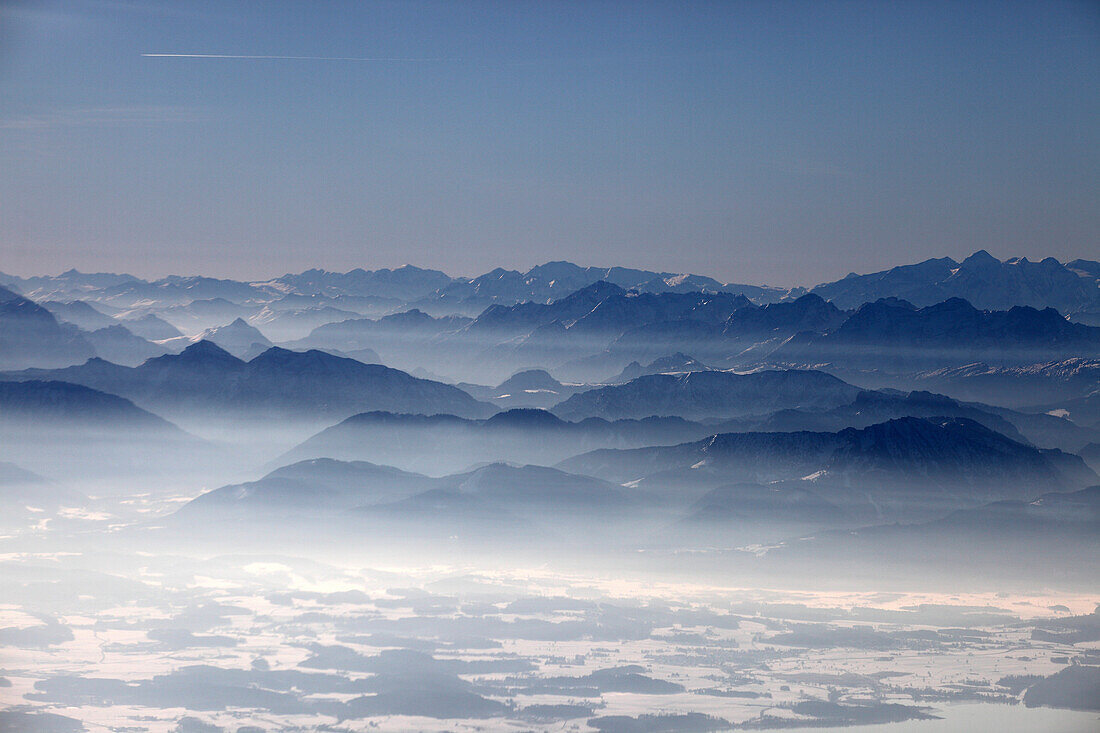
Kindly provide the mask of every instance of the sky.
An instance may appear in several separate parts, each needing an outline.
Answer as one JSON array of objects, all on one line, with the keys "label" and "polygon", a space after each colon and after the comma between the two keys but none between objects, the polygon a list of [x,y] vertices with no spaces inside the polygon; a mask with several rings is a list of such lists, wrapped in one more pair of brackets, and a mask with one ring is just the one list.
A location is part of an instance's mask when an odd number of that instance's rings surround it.
[{"label": "sky", "polygon": [[461,276],[558,260],[705,274],[730,282],[807,285],[942,255],[960,259],[982,247],[998,257],[1100,258],[1100,2],[566,2],[302,1],[0,0],[0,271],[23,275],[78,269],[140,275],[197,274],[253,279],[318,267],[335,270],[417,264]]}]

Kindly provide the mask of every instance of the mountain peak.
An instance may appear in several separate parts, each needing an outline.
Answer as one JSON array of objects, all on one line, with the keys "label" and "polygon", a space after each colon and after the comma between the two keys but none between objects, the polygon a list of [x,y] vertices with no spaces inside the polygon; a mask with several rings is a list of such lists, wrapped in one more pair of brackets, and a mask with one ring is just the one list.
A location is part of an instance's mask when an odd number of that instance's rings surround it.
[{"label": "mountain peak", "polygon": [[969,256],[961,264],[962,267],[986,267],[1001,265],[1001,261],[994,257],[984,249],[980,249]]},{"label": "mountain peak", "polygon": [[901,309],[911,311],[918,311],[917,307],[907,300],[897,297],[891,296],[878,299],[872,302],[865,303],[857,309],[857,313],[868,312],[875,312],[890,308]]},{"label": "mountain peak", "polygon": [[550,280],[577,275],[583,272],[583,268],[573,263],[566,261],[550,261],[533,267],[524,274],[528,277],[538,277]]},{"label": "mountain peak", "polygon": [[223,336],[231,334],[238,335],[246,334],[266,341],[266,339],[259,330],[240,317],[236,317],[231,323],[206,330],[202,335],[205,339],[212,336]]},{"label": "mountain peak", "polygon": [[534,389],[557,390],[561,388],[562,384],[552,377],[545,369],[531,369],[517,372],[498,386],[498,390],[505,391]]},{"label": "mountain peak", "polygon": [[[185,360],[206,360],[219,359],[235,361],[240,361],[227,351],[212,341],[206,339],[202,339],[190,345],[174,358]],[[169,356],[160,358],[173,358]]]},{"label": "mountain peak", "polygon": [[271,347],[271,342],[265,337],[261,331],[248,323],[242,318],[238,317],[227,325],[209,329],[200,334],[199,338],[212,341],[236,356],[246,358],[258,348]]},{"label": "mountain peak", "polygon": [[386,315],[379,319],[380,323],[407,325],[418,325],[432,322],[434,320],[432,316],[416,308],[410,308],[410,309],[396,313]]},{"label": "mountain peak", "polygon": [[587,299],[596,301],[603,300],[610,297],[627,293],[627,291],[621,287],[605,280],[599,280],[566,296],[563,300],[583,300]]},{"label": "mountain peak", "polygon": [[978,311],[967,299],[955,296],[947,299],[937,304],[927,306],[924,310],[931,312],[959,312]]},{"label": "mountain peak", "polygon": [[526,428],[533,427],[555,427],[565,424],[563,420],[545,410],[526,408],[510,410],[493,415],[486,422],[487,426]]},{"label": "mountain peak", "polygon": [[297,363],[302,365],[311,364],[315,366],[325,363],[340,363],[345,362],[351,364],[358,363],[353,360],[343,357],[339,357],[317,349],[311,349],[304,351],[296,351],[276,346],[271,346],[252,359],[249,363],[255,366],[284,366]]}]

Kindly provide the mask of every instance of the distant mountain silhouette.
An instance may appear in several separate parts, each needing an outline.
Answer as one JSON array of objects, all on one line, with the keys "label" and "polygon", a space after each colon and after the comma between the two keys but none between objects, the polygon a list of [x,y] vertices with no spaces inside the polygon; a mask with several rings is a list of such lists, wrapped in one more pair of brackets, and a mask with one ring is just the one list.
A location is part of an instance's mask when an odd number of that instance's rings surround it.
[{"label": "distant mountain silhouette", "polygon": [[747,433],[721,434],[699,441],[676,446],[618,450],[599,450],[559,463],[564,470],[596,476],[618,483],[634,481],[651,491],[703,491],[731,482],[769,483],[797,482],[827,501],[869,520],[914,519],[1003,499],[1027,500],[1044,492],[1075,489],[1096,481],[1096,476],[1079,457],[1053,450],[1041,450],[1016,442],[967,418],[919,418],[905,417],[858,429],[850,428],[836,432]]},{"label": "distant mountain silhouette", "polygon": [[[583,362],[584,358],[598,355],[626,332],[646,324],[672,322],[697,325],[701,328],[721,323],[735,311],[752,304],[744,296],[727,293],[693,292],[638,293],[601,281],[548,303],[525,302],[510,306],[495,305],[488,308],[469,326],[440,340],[439,347],[456,356],[451,367],[469,370],[491,368],[490,375],[495,377],[503,368],[511,372],[527,367],[565,365],[569,380],[588,381],[604,378],[611,370],[623,368],[630,360]],[[666,349],[665,354],[677,349]]]},{"label": "distant mountain silhouette", "polygon": [[[372,412],[356,415],[322,431],[288,452],[281,460],[286,461],[325,456],[348,460],[388,461],[398,466],[436,473],[455,473],[475,463],[503,461],[548,464],[597,447],[638,446],[675,443],[699,438],[712,432],[706,427],[676,418],[659,418],[610,422],[596,418],[578,423],[566,422],[543,410],[512,409],[478,421],[447,415],[428,416]],[[422,449],[426,444],[432,447],[429,452]]]},{"label": "distant mountain silhouette", "polygon": [[322,418],[338,419],[370,409],[404,410],[429,414],[445,413],[479,418],[493,412],[493,407],[480,403],[458,388],[409,376],[403,372],[378,365],[371,365],[317,351],[297,352],[273,347],[246,363],[210,341],[199,341],[181,352],[151,359],[137,367],[129,368],[94,359],[82,365],[60,370],[34,370],[7,376],[14,378],[59,379],[122,395],[158,413],[208,413],[223,416],[281,416],[292,419],[311,420]]},{"label": "distant mountain silhouette", "polygon": [[682,352],[677,352],[668,356],[659,358],[644,366],[634,360],[618,374],[606,380],[607,384],[622,384],[646,375],[703,371],[709,371],[711,368]]},{"label": "distant mountain silhouette", "polygon": [[490,402],[505,410],[513,409],[532,408],[547,409],[577,392],[587,388],[582,385],[566,385],[553,378],[547,370],[537,369],[519,371],[495,387],[462,383],[457,385],[477,399]]},{"label": "distant mountain silhouette", "polygon": [[558,392],[565,386],[544,370],[536,370],[520,371],[500,384],[496,389],[502,392],[517,392],[531,390],[542,390]]},{"label": "distant mountain silhouette", "polygon": [[128,274],[102,273],[81,273],[73,268],[58,275],[52,276],[33,276],[24,278],[10,275],[0,275],[0,283],[22,294],[31,299],[45,301],[68,301],[80,298],[82,293],[99,291],[128,282],[136,282],[140,279]]},{"label": "distant mountain silhouette", "polygon": [[80,385],[57,381],[28,380],[16,382],[0,382],[0,425],[7,427],[48,426],[51,422],[70,427],[80,425],[93,426],[107,433],[122,429],[184,434],[169,422],[136,406],[130,400]]},{"label": "distant mountain silhouette", "polygon": [[904,393],[889,391],[863,391],[850,403],[826,410],[802,409],[782,410],[763,416],[733,420],[716,425],[722,433],[748,430],[770,432],[807,430],[818,431],[837,431],[847,427],[863,428],[873,424],[901,417],[961,417],[971,419],[988,428],[1020,442],[1029,442],[1039,447],[1068,447],[1075,449],[1100,436],[1096,431],[1052,415],[1021,412],[979,403],[963,403],[945,396],[923,391]]},{"label": "distant mountain silhouette", "polygon": [[81,362],[95,355],[95,350],[78,328],[70,324],[60,324],[51,312],[33,302],[7,289],[0,288],[0,370],[22,369],[29,367],[53,368]]},{"label": "distant mountain silhouette", "polygon": [[737,309],[752,304],[744,296],[725,293],[654,293],[633,294],[612,283],[599,281],[555,301],[544,304],[529,302],[508,306],[490,306],[468,326],[468,331],[474,334],[525,334],[558,321],[578,334],[615,335],[644,323],[690,318],[709,321],[722,321]]},{"label": "distant mountain silhouette", "polygon": [[[660,272],[620,267],[587,267],[561,261],[542,264],[523,272],[497,268],[473,278],[454,278],[439,271],[410,266],[372,271],[357,269],[344,273],[314,269],[261,282],[241,282],[197,276],[171,276],[150,282],[127,274],[65,272],[60,275],[24,278],[4,275],[0,279],[33,299],[72,301],[90,294],[94,301],[129,308],[144,300],[177,306],[193,301],[220,299],[235,303],[271,301],[286,297],[371,298],[411,304],[430,312],[477,312],[494,303],[506,306],[524,302],[549,303],[601,281],[641,293],[725,292],[744,295],[759,304],[793,300],[806,291],[721,282],[706,275]],[[980,250],[960,262],[945,257],[865,275],[852,274],[841,280],[816,286],[812,293],[835,303],[840,309],[851,309],[882,298],[899,297],[924,307],[953,297],[962,297],[984,309],[1005,310],[1014,305],[1052,307],[1067,315],[1086,316],[1096,310],[1100,262],[1080,259],[1061,264],[1051,257],[1035,263],[1023,257],[1001,261]]]},{"label": "distant mountain silhouette", "polygon": [[[1082,323],[1100,323],[1099,264],[1090,260],[1030,262],[1023,258],[1001,262],[980,251],[962,262],[936,260],[817,286],[815,292],[726,284],[709,277],[617,268],[582,267],[566,262],[550,262],[523,273],[499,268],[469,280],[409,266],[388,270],[334,273],[317,270],[251,283],[194,276],[174,276],[148,282],[126,275],[69,273],[41,278],[2,277],[21,290],[75,312],[75,299],[115,315],[154,314],[192,338],[240,319],[297,349],[314,348],[412,371],[419,368],[469,382],[497,382],[522,369],[550,368],[559,379],[574,382],[598,382],[636,362],[642,365],[680,351],[711,367],[748,369],[768,364],[911,373],[984,361],[996,367],[1100,355],[1095,334],[1074,329]],[[259,354],[254,332],[234,342],[208,333],[243,359]],[[1081,323],[1056,322],[1065,313]],[[27,361],[0,368],[17,368],[37,364]],[[969,313],[959,298],[978,306]],[[68,361],[75,364],[91,355],[87,352]],[[888,305],[901,309],[882,314]],[[85,317],[100,320],[85,308]]]},{"label": "distant mountain silhouette", "polygon": [[450,284],[453,279],[438,270],[423,269],[409,265],[397,268],[369,271],[357,268],[345,273],[329,272],[317,269],[309,270],[299,274],[288,274],[269,282],[291,287],[296,293],[330,295],[343,294],[394,298],[409,301],[424,297]]},{"label": "distant mountain silhouette", "polygon": [[133,278],[102,288],[99,292],[100,299],[118,307],[131,308],[149,302],[154,302],[170,305],[185,306],[190,303],[243,303],[255,297],[257,292],[251,284],[227,279],[220,279],[201,276],[169,276],[150,282]]},{"label": "distant mountain silhouette", "polygon": [[117,493],[121,487],[152,480],[160,486],[177,486],[203,479],[201,475],[212,462],[225,459],[218,450],[156,415],[138,407],[127,399],[80,385],[54,381],[0,382],[0,460],[14,461],[30,470],[64,482],[96,483],[104,492]]},{"label": "distant mountain silhouette", "polygon": [[93,331],[118,324],[117,320],[97,310],[92,306],[85,302],[77,300],[71,302],[49,301],[41,301],[37,303],[51,312],[60,321],[70,323],[85,331]]},{"label": "distant mountain silhouette", "polygon": [[205,330],[196,340],[201,341],[208,341],[216,344],[238,358],[243,358],[247,355],[253,356],[273,346],[272,342],[257,329],[249,324],[243,319],[239,317],[229,324]]},{"label": "distant mountain silhouette", "polygon": [[[195,523],[233,521],[247,524],[269,520],[310,522],[340,516],[343,528],[350,529],[372,517],[431,524],[433,529],[448,526],[469,528],[469,523],[518,526],[554,516],[558,522],[598,522],[626,509],[630,502],[621,488],[590,477],[572,475],[553,468],[493,464],[460,474],[434,478],[369,463],[317,459],[293,464],[277,469],[258,481],[222,487],[204,494],[185,505],[169,519],[173,526],[186,526]],[[359,509],[359,514],[347,514],[348,509]]]},{"label": "distant mountain silhouette", "polygon": [[233,518],[240,519],[272,513],[282,516],[294,516],[306,512],[326,512],[349,509],[357,506],[393,501],[435,488],[437,481],[426,476],[406,472],[390,467],[360,461],[345,462],[328,459],[313,459],[276,469],[258,481],[227,486],[203,494],[176,512],[178,518]]},{"label": "distant mountain silhouette", "polygon": [[767,358],[772,363],[788,365],[828,363],[849,368],[911,372],[982,361],[1000,366],[1014,366],[1074,356],[1100,357],[1100,328],[1071,323],[1053,309],[1039,311],[1029,307],[1015,306],[1006,311],[980,311],[963,299],[953,299],[919,309],[907,302],[894,299],[876,301],[862,306],[836,329],[824,334],[801,334],[789,340]]},{"label": "distant mountain silhouette", "polygon": [[156,314],[190,338],[200,337],[204,331],[227,325],[238,319],[247,319],[259,313],[261,306],[248,303],[243,303],[222,297],[187,301],[165,307],[163,301]]},{"label": "distant mountain silhouette", "polygon": [[1021,257],[1000,262],[982,249],[960,262],[947,258],[927,260],[918,264],[902,266],[871,274],[850,276],[836,282],[819,285],[811,291],[844,309],[857,308],[862,304],[892,297],[906,300],[918,306],[928,306],[952,298],[963,298],[981,309],[1007,310],[1015,306],[1028,306],[1038,309],[1053,308],[1066,315],[1100,314],[1100,294],[1097,284],[1100,279],[1100,265],[1094,262],[1080,260],[1063,265],[1051,257],[1036,263]]},{"label": "distant mountain silhouette", "polygon": [[[899,417],[964,417],[1020,442],[1030,442],[1039,447],[1070,447],[1071,451],[1100,438],[1095,431],[1053,416],[1018,412],[980,404],[964,404],[940,395],[923,392],[903,393],[858,391],[851,401],[833,408],[788,409],[713,422],[694,422],[677,417],[609,420],[591,417],[578,422],[565,421],[544,410],[512,409],[482,420],[469,420],[446,415],[427,416],[373,412],[356,415],[315,435],[286,454],[285,461],[325,456],[348,460],[388,461],[404,467],[433,472],[452,472],[476,462],[507,461],[548,464],[598,448],[626,448],[676,444],[726,432],[837,432],[847,427],[862,428]],[[434,446],[429,453],[420,449],[425,443]]]},{"label": "distant mountain silhouette", "polygon": [[153,314],[146,314],[140,317],[123,319],[120,323],[136,335],[151,341],[163,340],[177,338],[183,335],[177,328]]},{"label": "distant mountain silhouette", "polygon": [[384,356],[386,363],[420,365],[437,357],[444,358],[446,354],[437,354],[435,345],[441,336],[454,332],[470,323],[470,319],[459,316],[433,317],[419,310],[412,309],[375,319],[353,318],[318,326],[305,337],[285,345],[291,348],[315,348],[323,350],[336,350],[364,361],[369,361],[365,354],[372,352],[378,361]]},{"label": "distant mountain silhouette", "polygon": [[444,488],[475,496],[512,511],[534,511],[540,513],[572,513],[584,507],[591,509],[623,507],[628,500],[621,488],[607,482],[590,477],[573,475],[557,469],[531,465],[517,466],[501,463],[495,463],[464,474],[447,477],[441,481]]},{"label": "distant mountain silhouette", "polygon": [[334,307],[330,305],[320,305],[295,308],[283,301],[293,298],[284,298],[266,306],[248,318],[249,324],[263,331],[264,335],[276,342],[287,342],[306,337],[316,328],[332,323],[361,318],[358,312]]},{"label": "distant mountain silhouette", "polygon": [[1057,409],[1061,403],[1086,397],[1100,390],[1100,360],[1076,357],[1014,367],[1001,367],[979,362],[918,373],[914,376],[917,381],[929,388],[963,399],[1019,407],[1049,405],[1048,410]]},{"label": "distant mountain silhouette", "polygon": [[168,349],[160,345],[153,343],[133,333],[124,325],[116,321],[111,326],[87,333],[85,337],[93,346],[99,357],[114,363],[129,366],[135,366],[149,359],[166,354]]},{"label": "distant mountain silhouette", "polygon": [[779,288],[723,283],[703,275],[666,273],[619,267],[604,268],[579,266],[569,262],[558,261],[536,266],[525,272],[498,268],[470,280],[458,279],[419,302],[420,307],[434,309],[450,307],[480,310],[492,304],[509,305],[525,302],[548,303],[601,281],[610,283],[624,289],[645,293],[730,292],[766,302],[782,298],[788,292]]},{"label": "distant mountain silhouette", "polygon": [[343,273],[314,269],[295,274],[291,273],[265,281],[248,283],[193,276],[171,276],[150,282],[126,274],[66,272],[60,275],[24,278],[0,274],[0,283],[7,282],[36,299],[72,300],[93,291],[97,300],[127,308],[143,300],[179,305],[192,300],[222,299],[237,303],[289,296],[389,300],[395,304],[411,303],[429,311],[478,312],[493,303],[508,305],[528,301],[548,303],[601,280],[642,293],[717,291],[741,293],[759,302],[775,302],[788,294],[788,290],[755,285],[724,283],[704,275],[660,272],[620,267],[586,267],[559,261],[536,266],[525,272],[497,268],[474,278],[451,277],[439,271],[411,266],[371,271],[359,268]]},{"label": "distant mountain silhouette", "polygon": [[708,322],[697,319],[678,319],[635,324],[609,346],[607,360],[648,359],[677,351],[691,354],[705,362],[727,366],[762,358],[784,340],[802,332],[821,333],[838,327],[848,315],[815,295],[803,295],[795,300],[758,306],[746,303],[719,322]]},{"label": "distant mountain silhouette", "polygon": [[671,375],[660,374],[641,377],[623,385],[602,387],[577,394],[555,407],[552,411],[561,418],[572,420],[594,417],[610,419],[656,416],[679,416],[687,419],[718,418],[763,413],[779,409],[802,407],[827,408],[841,405],[851,401],[858,394],[859,389],[823,372],[790,370],[786,371],[763,371],[746,374],[710,371]]}]

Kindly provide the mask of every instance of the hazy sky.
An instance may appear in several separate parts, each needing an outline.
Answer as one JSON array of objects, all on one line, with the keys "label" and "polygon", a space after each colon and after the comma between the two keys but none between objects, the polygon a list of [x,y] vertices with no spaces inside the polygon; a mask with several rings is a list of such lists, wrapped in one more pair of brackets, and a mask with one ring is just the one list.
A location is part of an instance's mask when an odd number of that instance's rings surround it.
[{"label": "hazy sky", "polygon": [[[340,270],[414,264],[474,275],[498,265],[522,269],[552,259],[697,272],[739,282],[809,284],[933,256],[961,257],[981,247],[998,256],[1100,257],[1100,2],[559,2],[346,2],[75,0],[52,2],[0,0],[0,270],[22,274],[78,269],[262,277],[316,266]],[[151,53],[289,56],[310,58],[187,58],[142,56]]]}]

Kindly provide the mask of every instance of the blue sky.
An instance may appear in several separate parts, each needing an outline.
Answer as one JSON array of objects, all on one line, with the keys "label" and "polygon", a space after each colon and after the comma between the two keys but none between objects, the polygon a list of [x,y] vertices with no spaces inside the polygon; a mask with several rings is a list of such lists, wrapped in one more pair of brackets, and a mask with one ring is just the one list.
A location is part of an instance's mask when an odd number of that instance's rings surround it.
[{"label": "blue sky", "polygon": [[[0,12],[0,270],[21,274],[78,269],[262,277],[315,266],[342,270],[414,263],[464,275],[558,259],[706,273],[731,281],[802,285],[934,256],[963,256],[981,247],[998,256],[1096,257],[1100,248],[1100,4],[1092,2],[675,2],[190,2],[5,0]],[[146,53],[346,57],[382,60],[164,58]]]}]

